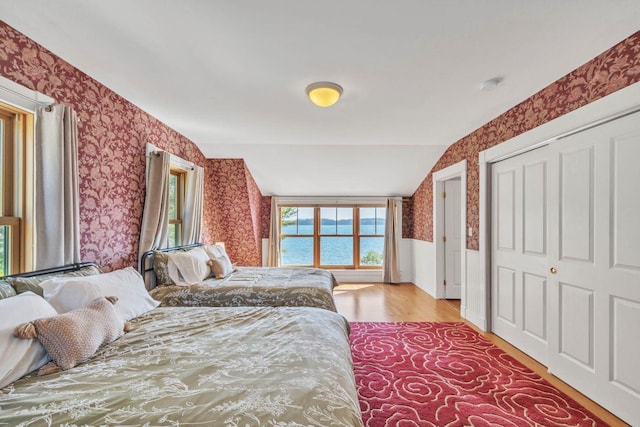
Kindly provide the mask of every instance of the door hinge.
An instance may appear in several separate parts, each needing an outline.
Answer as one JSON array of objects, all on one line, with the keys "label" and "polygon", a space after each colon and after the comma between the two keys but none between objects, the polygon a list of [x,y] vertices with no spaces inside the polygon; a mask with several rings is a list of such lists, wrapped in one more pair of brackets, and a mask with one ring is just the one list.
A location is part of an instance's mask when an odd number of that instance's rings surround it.
[{"label": "door hinge", "polygon": [[442,241],[445,242],[446,242],[446,236],[442,236]]},{"label": "door hinge", "polygon": [[443,280],[443,284],[446,288],[447,282],[446,284],[446,280]]},{"label": "door hinge", "polygon": [[446,192],[443,191],[442,194],[442,198],[445,199],[446,197]]}]

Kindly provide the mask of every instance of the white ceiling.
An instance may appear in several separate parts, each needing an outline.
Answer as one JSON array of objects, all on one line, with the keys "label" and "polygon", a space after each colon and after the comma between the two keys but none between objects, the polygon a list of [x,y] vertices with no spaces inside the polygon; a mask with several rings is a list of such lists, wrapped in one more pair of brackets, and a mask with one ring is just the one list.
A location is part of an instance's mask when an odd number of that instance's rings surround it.
[{"label": "white ceiling", "polygon": [[[263,194],[319,196],[376,196],[412,194],[446,147],[640,29],[640,0],[395,0],[252,0],[134,0],[23,0],[0,2],[1,19],[194,141],[207,157],[244,158]],[[336,82],[344,88],[343,98],[333,107],[321,110],[304,97],[307,84],[326,80]],[[479,91],[480,82],[498,76],[505,79],[494,91]]]}]

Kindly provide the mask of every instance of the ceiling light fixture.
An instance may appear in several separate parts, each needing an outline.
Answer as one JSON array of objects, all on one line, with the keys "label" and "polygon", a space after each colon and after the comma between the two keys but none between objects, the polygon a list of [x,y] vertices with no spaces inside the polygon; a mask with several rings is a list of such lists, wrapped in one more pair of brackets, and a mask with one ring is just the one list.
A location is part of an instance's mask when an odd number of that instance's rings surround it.
[{"label": "ceiling light fixture", "polygon": [[328,82],[316,82],[307,86],[306,91],[307,95],[312,103],[320,107],[329,107],[335,104],[339,99],[343,92],[342,87],[334,83]]}]

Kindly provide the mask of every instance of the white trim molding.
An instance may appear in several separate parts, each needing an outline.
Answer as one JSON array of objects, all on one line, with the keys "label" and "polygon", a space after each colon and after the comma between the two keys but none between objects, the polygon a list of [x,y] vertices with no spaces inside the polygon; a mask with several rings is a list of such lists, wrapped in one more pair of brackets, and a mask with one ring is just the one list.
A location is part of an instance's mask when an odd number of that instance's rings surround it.
[{"label": "white trim molding", "polygon": [[17,83],[2,76],[0,76],[0,98],[2,101],[32,113],[35,113],[38,107],[49,105],[55,103],[54,99],[41,93],[29,89]]}]

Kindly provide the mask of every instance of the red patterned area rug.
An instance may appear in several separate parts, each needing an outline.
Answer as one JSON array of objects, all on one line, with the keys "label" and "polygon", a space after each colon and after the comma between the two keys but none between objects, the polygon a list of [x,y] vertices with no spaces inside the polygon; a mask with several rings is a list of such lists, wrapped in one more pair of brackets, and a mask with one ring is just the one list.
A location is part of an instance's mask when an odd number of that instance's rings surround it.
[{"label": "red patterned area rug", "polygon": [[607,426],[604,422],[465,324],[437,322],[433,323],[404,322],[398,323],[354,322],[351,326],[351,344],[356,381],[364,423],[368,427],[450,426]]}]

